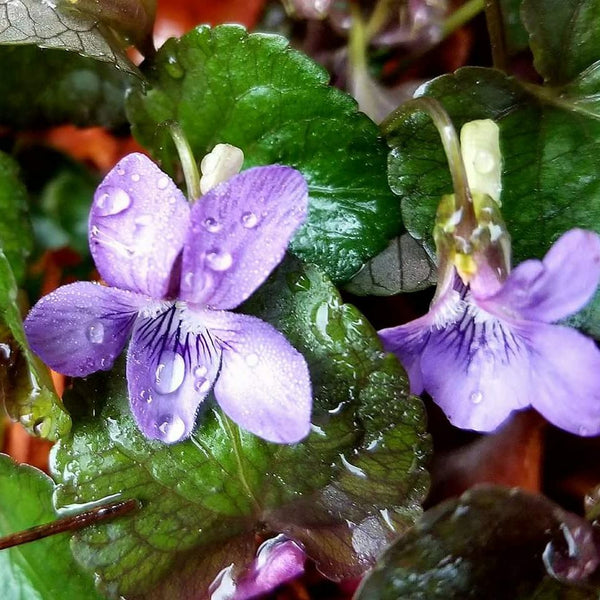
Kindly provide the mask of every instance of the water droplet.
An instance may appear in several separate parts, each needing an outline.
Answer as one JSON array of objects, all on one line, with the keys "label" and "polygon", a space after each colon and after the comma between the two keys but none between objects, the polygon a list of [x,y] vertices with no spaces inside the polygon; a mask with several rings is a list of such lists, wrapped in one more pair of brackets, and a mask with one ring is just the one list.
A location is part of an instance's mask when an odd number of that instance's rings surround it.
[{"label": "water droplet", "polygon": [[194,277],[194,273],[193,272],[189,272],[184,275],[183,281],[185,287],[189,288],[192,286]]},{"label": "water droplet", "polygon": [[117,174],[121,176],[123,176],[125,174],[125,170],[121,167],[117,168]]},{"label": "water droplet", "polygon": [[104,338],[104,325],[100,322],[95,322],[88,327],[87,336],[90,342],[94,344],[99,344],[103,342]]},{"label": "water droplet", "polygon": [[136,173],[135,173],[131,175],[131,180],[135,182],[138,182],[140,179],[140,175]]},{"label": "water droplet", "polygon": [[482,402],[483,398],[483,394],[480,390],[472,393],[471,392],[470,399],[473,404],[478,404]]},{"label": "water droplet", "polygon": [[183,77],[184,71],[175,55],[168,56],[167,62],[165,66],[166,70],[171,77],[175,79],[179,79]]},{"label": "water droplet", "polygon": [[242,215],[241,220],[243,227],[247,229],[251,229],[256,227],[258,223],[258,219],[257,215],[252,212],[247,212]]},{"label": "water droplet", "polygon": [[160,422],[158,428],[162,435],[163,440],[168,443],[172,443],[181,439],[185,432],[185,425],[182,419],[176,416],[167,415],[163,417]]},{"label": "water droplet", "polygon": [[91,237],[97,237],[99,233],[99,228],[95,225],[91,227],[90,232]]},{"label": "water droplet", "polygon": [[135,225],[142,227],[150,225],[153,221],[153,219],[152,215],[146,214],[136,217],[134,221]]},{"label": "water droplet", "polygon": [[164,352],[155,373],[155,389],[162,394],[170,394],[177,390],[183,383],[185,375],[185,363],[183,358],[179,353],[171,352]]},{"label": "water droplet", "polygon": [[36,435],[41,437],[49,432],[49,423],[47,423],[46,419],[38,419],[34,425],[33,430],[35,434]]},{"label": "water droplet", "polygon": [[3,362],[8,362],[11,356],[11,349],[9,345],[5,343],[0,343],[0,361]]},{"label": "water droplet", "polygon": [[167,188],[168,186],[169,181],[167,177],[163,176],[158,180],[157,185],[158,189],[163,190]]},{"label": "water droplet", "polygon": [[126,210],[131,204],[131,198],[123,189],[116,188],[110,192],[105,193],[99,196],[96,203],[100,216],[110,216],[118,214]]},{"label": "water droplet", "polygon": [[228,252],[224,252],[217,250],[213,250],[206,255],[206,260],[208,265],[212,270],[217,271],[225,271],[230,268],[233,262],[233,258]]},{"label": "water droplet", "polygon": [[153,398],[149,391],[143,389],[140,393],[140,398],[146,402],[148,404],[152,403],[153,399]]},{"label": "water droplet", "polygon": [[193,372],[194,376],[199,378],[201,377],[205,377],[208,371],[207,367],[203,365],[200,365],[195,368]]},{"label": "water droplet", "polygon": [[194,382],[194,389],[200,393],[206,393],[211,387],[211,383],[208,379],[201,377]]},{"label": "water droplet", "polygon": [[254,367],[258,365],[259,361],[259,358],[257,354],[253,353],[247,355],[245,361],[246,359],[246,364],[250,367]]},{"label": "water droplet", "polygon": [[203,222],[204,228],[211,233],[215,233],[219,232],[222,228],[222,224],[215,219],[211,217],[207,217]]}]

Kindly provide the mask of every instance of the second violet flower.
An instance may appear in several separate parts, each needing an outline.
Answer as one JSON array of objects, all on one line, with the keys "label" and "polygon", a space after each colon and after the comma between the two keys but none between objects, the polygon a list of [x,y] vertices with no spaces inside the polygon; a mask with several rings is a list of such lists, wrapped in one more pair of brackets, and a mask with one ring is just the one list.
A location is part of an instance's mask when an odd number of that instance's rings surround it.
[{"label": "second violet flower", "polygon": [[255,317],[231,312],[258,288],[282,259],[289,241],[307,215],[307,186],[301,174],[292,168],[277,165],[249,169],[216,186],[191,207],[173,181],[143,154],[131,154],[119,162],[97,189],[89,218],[89,243],[97,268],[107,286],[85,281],[63,286],[37,302],[24,323],[31,348],[53,369],[67,375],[81,377],[110,368],[132,334],[127,355],[127,376],[130,405],[138,426],[147,437],[171,443],[190,437],[199,407],[211,389],[224,412],[241,427],[269,441],[293,444],[309,434],[312,398],[309,374],[304,357],[272,326]]}]

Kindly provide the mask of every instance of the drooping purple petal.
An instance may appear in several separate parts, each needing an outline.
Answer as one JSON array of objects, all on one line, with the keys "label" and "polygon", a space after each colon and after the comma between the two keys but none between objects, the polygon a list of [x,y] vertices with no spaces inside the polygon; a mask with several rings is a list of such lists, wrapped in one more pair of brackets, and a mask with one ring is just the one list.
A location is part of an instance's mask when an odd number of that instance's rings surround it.
[{"label": "drooping purple petal", "polygon": [[583,436],[600,435],[600,351],[591,339],[568,327],[529,322],[519,324],[519,332],[531,348],[532,404],[547,420],[564,430]]},{"label": "drooping purple petal", "polygon": [[223,344],[222,366],[214,391],[216,400],[227,415],[241,427],[269,441],[281,443],[293,443],[302,439],[309,433],[312,397],[309,373],[304,357],[290,345],[284,336],[270,325],[254,317],[222,311],[207,311],[207,325],[211,331]]},{"label": "drooping purple petal", "polygon": [[534,391],[531,387],[530,372],[531,368],[528,347],[520,337],[514,333],[508,324],[500,321],[471,306],[462,315],[460,319],[442,329],[433,328],[421,358],[421,368],[425,389],[443,410],[450,421],[457,427],[479,431],[491,431],[497,428],[513,410],[524,408],[530,404]]},{"label": "drooping purple petal", "polygon": [[[282,535],[280,535],[263,543],[258,550],[256,558],[236,584],[234,593],[226,598],[233,600],[249,600],[253,598],[258,598],[273,591],[279,586],[301,575],[304,571],[304,565],[306,558],[304,551],[296,543]],[[212,597],[218,597],[214,593]]]},{"label": "drooping purple petal", "polygon": [[120,288],[143,293],[157,299],[165,297],[169,288],[172,268],[181,251],[189,224],[190,208],[183,195],[170,178],[161,171],[152,161],[142,154],[134,153],[123,158],[106,176],[96,191],[89,218],[89,238],[90,248],[99,272],[104,280],[110,285]]},{"label": "drooping purple petal", "polygon": [[41,299],[31,310],[24,323],[26,335],[31,348],[53,369],[66,375],[82,377],[99,370],[108,370],[123,349],[139,310],[148,306],[152,302],[146,296],[89,282],[79,282],[61,287]]},{"label": "drooping purple petal", "polygon": [[192,225],[184,247],[182,267],[181,298],[189,302],[206,304],[213,308],[228,309],[237,307],[259,286],[282,259],[286,248],[295,231],[305,219],[307,208],[307,185],[301,174],[292,168],[280,166],[269,166],[250,169],[235,176],[211,190],[197,201],[191,212]]},{"label": "drooping purple petal", "polygon": [[212,387],[220,365],[221,351],[211,334],[189,308],[182,308],[166,302],[164,309],[153,316],[137,319],[127,357],[127,375],[130,403],[133,414],[140,429],[147,437],[167,443],[174,443],[189,437],[193,429],[198,408]]},{"label": "drooping purple petal", "polygon": [[579,229],[573,229],[559,238],[550,249],[542,261],[530,260],[523,262],[512,271],[501,289],[490,297],[477,297],[477,303],[486,310],[500,316],[519,317],[523,319],[548,322],[556,321],[576,312],[588,302],[596,290],[600,281],[600,238],[596,233]]}]

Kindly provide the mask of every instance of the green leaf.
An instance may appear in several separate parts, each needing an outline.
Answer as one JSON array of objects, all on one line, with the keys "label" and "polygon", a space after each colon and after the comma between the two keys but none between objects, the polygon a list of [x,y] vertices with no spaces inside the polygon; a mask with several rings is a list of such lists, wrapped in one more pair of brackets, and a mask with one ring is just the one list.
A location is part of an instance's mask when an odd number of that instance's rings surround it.
[{"label": "green leaf", "polygon": [[570,0],[566,2],[559,0],[523,0],[523,19],[530,36],[530,43],[534,56],[534,63],[536,68],[546,81],[554,85],[562,85],[568,83],[600,58],[600,33],[595,25],[600,21],[600,0]]},{"label": "green leaf", "polygon": [[0,44],[32,44],[42,47],[73,51],[88,57],[111,63],[124,70],[139,76],[139,72],[124,52],[124,44],[120,41],[111,28],[95,15],[76,10],[72,2],[58,2],[59,6],[50,1],[42,0],[10,0],[0,4]]},{"label": "green leaf", "polygon": [[389,296],[407,292],[422,290],[436,283],[437,279],[437,269],[434,261],[420,244],[409,233],[405,233],[392,240],[384,251],[366,263],[362,268],[344,287],[351,293],[362,296],[372,295],[379,296]]},{"label": "green leaf", "polygon": [[504,35],[507,51],[510,56],[514,55],[528,48],[529,46],[529,35],[523,24],[521,16],[521,6],[524,0],[498,0],[502,16]]},{"label": "green leaf", "polygon": [[0,63],[2,67],[2,77],[0,81],[0,124],[15,129],[46,127],[67,122],[80,126],[100,125],[109,128],[116,128],[125,124],[124,99],[128,88],[140,85],[139,79],[111,65],[63,51],[42,49],[32,45],[18,46],[0,46]]},{"label": "green leaf", "polygon": [[[422,90],[424,95],[438,99],[450,115],[457,129],[469,120],[491,118],[500,126],[500,141],[503,160],[501,210],[512,239],[514,264],[533,257],[541,258],[557,238],[564,232],[574,227],[582,227],[600,232],[600,181],[597,176],[597,162],[595,158],[600,152],[600,121],[566,107],[557,106],[554,97],[549,97],[549,103],[529,94],[515,81],[494,70],[478,68],[464,68],[429,82]],[[453,191],[445,156],[436,129],[424,114],[416,114],[399,123],[388,140],[392,149],[389,158],[389,178],[392,189],[401,197],[403,217],[407,230],[416,238],[422,241],[428,253],[433,254],[435,250],[432,234],[436,210],[442,195]],[[600,335],[600,299],[596,298],[580,319],[581,327],[596,336]]]},{"label": "green leaf", "polygon": [[20,310],[17,303],[18,295],[17,285],[8,260],[0,248],[0,317],[8,328],[11,337],[6,337],[6,332],[0,331],[2,337],[3,359],[0,365],[0,397],[12,419],[18,420],[32,434],[53,440],[66,434],[70,429],[71,421],[55,391],[47,368],[30,350],[24,333]]},{"label": "green leaf", "polygon": [[[0,596],[7,600],[27,599],[44,600],[93,600],[102,598],[95,592],[92,578],[82,572],[75,562],[70,551],[68,534],[61,534],[0,552]],[[0,455],[0,537],[54,520],[55,516],[52,506],[53,483],[46,475],[34,468],[26,465],[18,466],[8,456]]]},{"label": "green leaf", "polygon": [[218,143],[231,143],[245,152],[245,167],[276,163],[297,167],[308,180],[310,197],[309,218],[290,244],[294,254],[321,267],[336,281],[348,280],[366,260],[385,248],[388,240],[401,231],[399,207],[386,182],[386,150],[375,125],[363,114],[358,112],[355,101],[345,94],[327,85],[328,77],[325,71],[300,53],[289,48],[284,38],[261,34],[250,35],[238,26],[223,26],[213,29],[201,26],[177,40],[171,39],[164,44],[148,74],[152,88],[129,96],[127,108],[135,136],[173,174],[175,170],[176,155],[167,124],[176,121],[182,128],[198,161]]},{"label": "green leaf", "polygon": [[325,575],[335,578],[360,575],[389,540],[410,525],[419,512],[429,479],[423,467],[430,444],[424,430],[424,413],[421,401],[408,395],[406,378],[394,356],[383,354],[375,332],[355,308],[343,304],[333,285],[314,267],[305,267],[290,258],[247,303],[246,309],[276,325],[305,356],[309,365],[314,393],[313,428],[306,441],[293,445],[273,445],[239,429],[221,413],[210,396],[192,439],[169,447],[143,438],[130,416],[125,378],[115,371],[77,382],[70,402],[81,407],[92,398],[97,401],[90,411],[96,415],[77,418],[70,439],[61,440],[52,456],[52,470],[60,484],[54,499],[60,511],[117,493],[142,500],[143,508],[136,515],[80,533],[73,540],[74,554],[80,562],[100,575],[103,589],[113,597],[198,599],[206,596],[207,586],[221,569],[234,562],[241,568],[254,555],[257,534],[264,537],[281,532],[301,543]]},{"label": "green leaf", "polygon": [[[575,587],[567,583],[583,584],[599,562],[591,526],[579,517],[566,512],[543,497],[514,489],[483,486],[467,492],[460,498],[449,500],[428,511],[417,524],[386,552],[360,588],[356,600],[463,600],[467,598],[493,598],[497,600],[549,600],[553,599],[588,600],[598,599],[598,590]],[[566,582],[561,583],[548,577],[547,568],[554,570],[558,567]]]},{"label": "green leaf", "polygon": [[26,260],[32,248],[32,232],[27,213],[28,202],[26,189],[19,179],[17,164],[8,156],[0,151],[0,213],[2,217],[0,221],[0,249],[4,251],[17,281],[22,281],[25,272]]}]

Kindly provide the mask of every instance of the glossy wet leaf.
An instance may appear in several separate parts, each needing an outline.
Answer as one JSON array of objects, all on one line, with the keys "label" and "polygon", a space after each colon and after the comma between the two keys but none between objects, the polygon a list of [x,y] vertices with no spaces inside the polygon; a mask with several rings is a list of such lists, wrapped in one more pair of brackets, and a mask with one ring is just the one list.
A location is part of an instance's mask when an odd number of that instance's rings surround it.
[{"label": "glossy wet leaf", "polygon": [[81,533],[73,541],[74,554],[81,563],[99,573],[103,587],[112,597],[205,599],[208,584],[220,570],[235,561],[240,568],[254,554],[257,533],[263,536],[282,533],[302,544],[324,574],[336,579],[361,574],[395,533],[406,529],[417,515],[429,480],[423,466],[428,450],[422,403],[407,394],[407,381],[394,356],[384,356],[374,331],[355,308],[343,304],[333,285],[314,267],[303,268],[295,259],[287,261],[250,300],[245,309],[275,324],[308,359],[315,396],[312,432],[306,441],[291,446],[271,444],[239,429],[220,412],[211,397],[191,440],[170,447],[144,439],[130,416],[125,382],[120,370],[78,381],[68,402],[80,408],[94,400],[93,415],[77,417],[71,437],[60,442],[54,453],[52,470],[60,484],[55,499],[59,511],[116,494],[141,499],[144,508],[134,516]]},{"label": "glossy wet leaf", "polygon": [[[0,551],[0,596],[7,600],[25,599],[46,600],[97,600],[101,598],[94,589],[93,578],[78,567],[71,554],[68,533],[5,550]],[[39,470],[25,465],[18,466],[7,455],[0,455],[0,537],[35,526],[53,521],[56,517],[52,507],[53,482]]]},{"label": "glossy wet leaf", "polygon": [[504,37],[508,54],[513,55],[518,53],[528,48],[529,44],[529,35],[524,26],[521,16],[521,7],[524,0],[498,0],[502,16],[502,22],[504,33]]},{"label": "glossy wet leaf", "polygon": [[0,318],[7,327],[1,330],[2,337],[0,347],[0,396],[10,417],[20,422],[31,434],[53,440],[68,433],[71,421],[54,389],[48,369],[30,350],[25,337],[18,301],[18,290],[11,266],[0,248]]},{"label": "glossy wet leaf", "polygon": [[77,55],[56,50],[42,49],[32,45],[0,46],[0,63],[2,67],[2,77],[0,81],[0,124],[13,129],[45,127],[69,122],[82,127],[86,126],[99,125],[109,128],[116,128],[126,123],[124,108],[125,93],[129,87],[140,85],[139,79],[111,65]]},{"label": "glossy wet leaf", "polygon": [[155,65],[146,72],[153,87],[146,93],[133,93],[128,100],[128,112],[135,136],[170,172],[174,172],[177,157],[166,125],[173,120],[181,126],[198,161],[218,143],[228,143],[241,147],[245,154],[245,167],[278,163],[297,167],[307,179],[310,197],[308,220],[296,235],[291,245],[291,251],[308,262],[318,264],[336,281],[348,280],[369,258],[385,248],[388,240],[401,231],[399,207],[386,182],[386,150],[375,125],[357,109],[356,103],[347,95],[327,85],[328,76],[323,69],[298,52],[289,48],[285,38],[260,34],[249,35],[237,26],[222,26],[214,29],[200,27],[177,40],[171,39],[159,51]]},{"label": "glossy wet leaf", "polygon": [[[361,586],[356,600],[460,600],[486,598],[497,600],[549,600],[553,599],[590,600],[598,597],[598,589],[584,589],[578,587],[590,582],[592,574],[598,565],[599,557],[592,527],[582,519],[565,511],[542,496],[507,488],[483,486],[467,492],[458,499],[448,500],[425,513],[420,521],[385,553]],[[553,578],[547,573],[557,567],[563,581]]]},{"label": "glossy wet leaf", "polygon": [[422,246],[409,233],[405,233],[392,240],[384,251],[366,263],[362,268],[345,286],[348,291],[357,295],[367,295],[386,296],[421,290],[435,284],[437,277],[437,271],[434,260],[430,257]]},{"label": "glossy wet leaf", "polygon": [[[451,75],[441,76],[423,87],[423,94],[437,98],[449,113],[457,129],[469,120],[490,118],[498,122],[503,161],[502,178],[502,213],[512,239],[514,265],[530,257],[542,257],[556,239],[567,230],[577,227],[600,231],[600,181],[597,176],[597,157],[600,150],[600,121],[569,108],[544,102],[529,94],[515,81],[494,70],[478,68],[464,68]],[[407,230],[423,243],[430,255],[435,251],[432,232],[437,206],[442,195],[451,191],[451,180],[438,134],[428,117],[418,113],[406,119],[397,126],[389,138],[390,147],[389,170],[390,185],[401,198],[403,217]],[[599,301],[597,297],[586,310],[578,316],[581,328],[600,336]]]},{"label": "glossy wet leaf", "polygon": [[84,56],[111,63],[126,71],[138,73],[137,69],[125,54],[123,42],[119,40],[111,28],[94,15],[76,9],[77,2],[61,1],[55,3],[43,0],[5,0],[0,3],[0,44],[32,44],[45,48],[51,48],[76,52]]},{"label": "glossy wet leaf", "polygon": [[571,81],[591,65],[600,59],[600,34],[596,25],[600,18],[600,0],[570,0],[566,2],[559,0],[524,0],[522,13],[525,25],[530,34],[530,43],[534,56],[534,61],[536,68],[546,81],[554,85],[562,85]]},{"label": "glossy wet leaf", "polygon": [[25,273],[26,260],[32,247],[32,232],[27,213],[28,200],[25,186],[20,182],[17,164],[7,155],[0,151],[0,213],[2,217],[0,221],[0,247],[5,253],[17,281],[21,281]]}]

